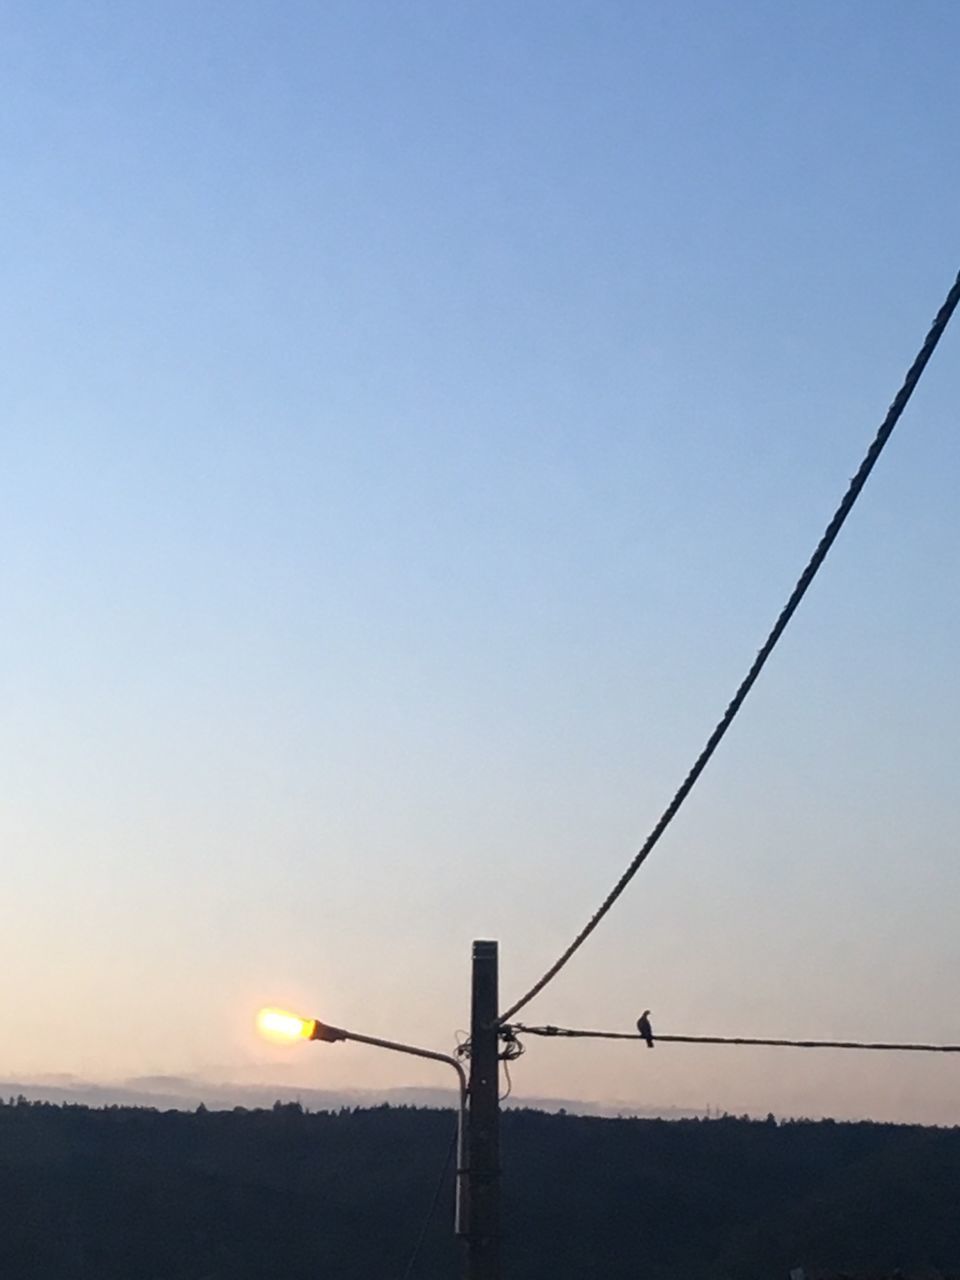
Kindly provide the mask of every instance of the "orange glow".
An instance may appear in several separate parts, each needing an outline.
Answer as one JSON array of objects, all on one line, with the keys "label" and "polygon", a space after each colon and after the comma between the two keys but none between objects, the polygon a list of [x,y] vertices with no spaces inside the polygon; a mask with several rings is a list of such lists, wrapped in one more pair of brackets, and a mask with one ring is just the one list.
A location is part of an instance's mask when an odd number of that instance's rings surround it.
[{"label": "orange glow", "polygon": [[290,1042],[301,1038],[310,1040],[316,1023],[311,1019],[305,1019],[286,1011],[274,1008],[264,1008],[257,1014],[257,1026],[259,1031],[265,1038],[277,1042]]}]

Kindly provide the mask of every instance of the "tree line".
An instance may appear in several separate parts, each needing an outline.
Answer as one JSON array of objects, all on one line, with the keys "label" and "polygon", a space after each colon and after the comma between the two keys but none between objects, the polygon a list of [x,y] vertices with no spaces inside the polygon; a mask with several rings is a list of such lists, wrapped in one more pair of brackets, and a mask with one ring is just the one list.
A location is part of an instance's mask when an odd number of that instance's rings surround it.
[{"label": "tree line", "polygon": [[[400,1280],[446,1158],[456,1119],[450,1111],[396,1107],[310,1113],[294,1103],[263,1110],[177,1112],[128,1107],[95,1108],[13,1100],[0,1104],[0,1274],[7,1280],[309,1280]],[[797,1267],[816,1275],[960,1275],[960,1130],[868,1123],[753,1120],[729,1117],[705,1120],[607,1119],[513,1109],[502,1117],[505,1280],[676,1280],[775,1280]],[[450,1174],[419,1258],[417,1280],[448,1280],[458,1274]]]}]

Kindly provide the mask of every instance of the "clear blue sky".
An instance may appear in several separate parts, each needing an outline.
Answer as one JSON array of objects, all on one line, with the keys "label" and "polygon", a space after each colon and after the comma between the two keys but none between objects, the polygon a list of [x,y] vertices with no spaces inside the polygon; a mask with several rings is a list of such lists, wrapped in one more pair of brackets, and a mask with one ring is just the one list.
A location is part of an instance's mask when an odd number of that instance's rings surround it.
[{"label": "clear blue sky", "polygon": [[[618,876],[714,724],[816,540],[959,266],[957,6],[944,3],[331,3],[5,3],[0,78],[4,377],[0,507],[4,893],[0,913],[4,1077],[65,1072],[103,1081],[164,1072],[376,1088],[435,1079],[429,1067],[342,1047],[289,1058],[254,1042],[250,1014],[262,1002],[295,1004],[361,1030],[445,1047],[466,1018],[469,940],[501,939],[505,1003],[555,957]],[[949,334],[822,577],[681,819],[578,961],[527,1011],[532,1021],[628,1027],[646,1005],[660,1031],[959,1040],[956,817],[960,330]],[[640,1059],[630,1050],[549,1044],[533,1048],[516,1074],[518,1094],[958,1121],[956,1064],[668,1051]]]}]

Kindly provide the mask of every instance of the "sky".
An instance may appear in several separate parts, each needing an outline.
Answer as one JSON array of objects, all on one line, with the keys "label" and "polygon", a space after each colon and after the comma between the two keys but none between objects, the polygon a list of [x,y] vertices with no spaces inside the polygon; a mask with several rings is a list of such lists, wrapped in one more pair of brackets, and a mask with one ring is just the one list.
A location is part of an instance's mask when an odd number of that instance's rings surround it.
[{"label": "sky", "polygon": [[[153,5],[12,0],[0,8],[0,190],[4,212],[0,469],[3,895],[0,899],[0,1078],[116,1085],[155,1078],[338,1091],[444,1087],[443,1067],[353,1045],[270,1047],[252,1029],[257,1007],[280,1004],[362,1032],[448,1051],[467,1023],[471,939],[499,939],[504,1007],[556,958],[619,877],[719,718],[830,516],[960,265],[959,10],[945,0],[706,3],[231,0]],[[959,1041],[956,813],[960,329],[948,333],[833,553],[728,737],[672,828],[597,934],[522,1016],[530,1022],[629,1030],[644,1007],[660,1033]],[[513,1074],[515,1095],[602,1104],[960,1122],[957,1058],[532,1041]]]}]

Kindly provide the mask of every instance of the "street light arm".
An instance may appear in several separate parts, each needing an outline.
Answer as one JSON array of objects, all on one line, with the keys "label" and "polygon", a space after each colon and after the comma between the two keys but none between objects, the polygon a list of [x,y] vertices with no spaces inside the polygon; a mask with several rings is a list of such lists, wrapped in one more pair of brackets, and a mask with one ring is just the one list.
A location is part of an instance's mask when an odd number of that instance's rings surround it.
[{"label": "street light arm", "polygon": [[331,1043],[350,1041],[422,1058],[446,1063],[456,1071],[459,1084],[458,1128],[457,1133],[456,1230],[459,1235],[466,1235],[469,1231],[469,1210],[465,1184],[467,1174],[465,1144],[465,1123],[467,1096],[467,1078],[462,1064],[454,1057],[434,1051],[357,1033],[314,1020],[308,1039]]},{"label": "street light arm", "polygon": [[357,1033],[322,1023],[316,1019],[309,1039],[329,1042],[352,1041],[432,1060],[443,1062],[452,1067],[457,1073],[462,1094],[466,1093],[466,1075],[460,1062],[454,1057],[434,1051]]}]

